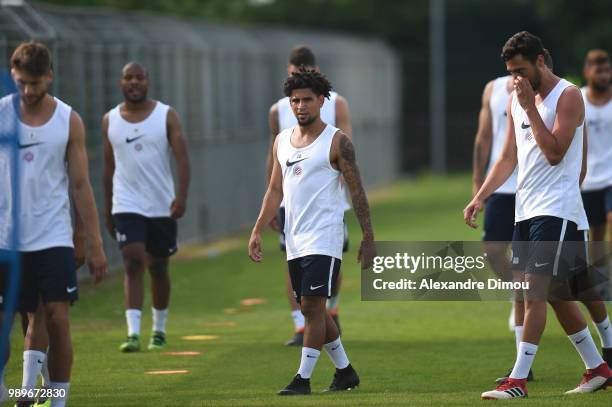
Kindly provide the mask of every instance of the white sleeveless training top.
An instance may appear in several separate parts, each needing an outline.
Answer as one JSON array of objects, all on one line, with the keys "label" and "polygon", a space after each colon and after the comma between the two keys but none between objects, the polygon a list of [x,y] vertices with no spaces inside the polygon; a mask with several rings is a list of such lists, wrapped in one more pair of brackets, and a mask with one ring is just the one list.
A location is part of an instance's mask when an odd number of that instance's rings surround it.
[{"label": "white sleeveless training top", "polygon": [[[48,122],[40,126],[30,126],[20,121],[18,122],[19,142],[18,150],[19,168],[18,180],[19,194],[19,235],[16,249],[20,251],[37,251],[55,247],[73,247],[73,234],[72,230],[66,158],[66,152],[69,140],[71,107],[55,97],[56,109]],[[0,234],[0,248],[8,248],[8,240],[13,226],[12,213],[14,195],[11,187],[1,192],[3,196],[0,200],[0,223],[4,225]],[[13,101],[18,95],[8,95],[0,100],[0,117],[18,117]],[[10,187],[10,168],[2,168],[2,184]],[[11,167],[7,155],[3,154],[0,158],[4,163],[0,167]],[[5,147],[3,153],[9,153]]]},{"label": "white sleeveless training top", "polygon": [[585,105],[585,114],[587,126],[588,139],[587,166],[587,173],[582,185],[582,190],[589,191],[603,189],[612,185],[612,98],[603,106],[594,105],[589,102],[586,93],[587,87],[581,89]]},{"label": "white sleeveless training top", "polygon": [[[515,211],[515,221],[517,222],[544,215],[557,217],[569,220],[577,224],[579,230],[587,230],[589,227],[582,201],[579,186],[583,149],[583,131],[584,123],[576,128],[571,144],[565,155],[559,164],[553,167],[549,164],[533,136],[527,115],[520,105],[513,91],[512,110],[517,147],[518,165],[518,180]],[[575,85],[562,78],[537,108],[540,115],[549,131],[553,128],[559,98],[565,89]]]},{"label": "white sleeveless training top", "polygon": [[[277,103],[279,121],[279,129],[282,131],[286,129],[292,128],[298,124],[297,120],[291,108],[289,97],[281,98]],[[335,91],[330,91],[330,99],[324,98],[324,103],[320,111],[320,118],[325,123],[336,127],[336,102],[338,95]],[[350,210],[351,206],[350,200],[348,194],[348,189],[342,184],[344,200],[343,207],[345,211]],[[281,207],[284,207],[284,199],[281,203]]]},{"label": "white sleeveless training top", "polygon": [[167,118],[169,106],[157,101],[154,109],[146,119],[138,123],[131,123],[123,119],[120,114],[119,105],[109,112],[109,120],[108,137],[113,149],[115,164],[115,170],[113,178],[113,190],[112,213],[135,213],[147,217],[169,217],[171,204],[175,198],[174,184],[170,164],[170,146],[167,133]]},{"label": "white sleeveless training top", "polygon": [[312,255],[326,255],[341,259],[343,244],[343,218],[344,214],[343,203],[344,198],[339,171],[333,168],[329,158],[333,139],[338,129],[328,124],[315,141],[306,147],[296,148],[291,143],[292,128],[284,130],[278,135],[277,158],[282,169],[284,198],[286,211],[284,233],[285,231],[287,260]]},{"label": "white sleeveless training top", "polygon": [[[493,87],[489,102],[489,107],[491,112],[492,126],[492,142],[489,163],[487,173],[491,171],[492,167],[499,158],[504,148],[507,126],[507,114],[506,110],[508,101],[510,94],[507,89],[507,84],[512,76],[505,76],[494,79]],[[494,193],[514,194],[516,192],[517,172],[516,167],[512,174]]]}]

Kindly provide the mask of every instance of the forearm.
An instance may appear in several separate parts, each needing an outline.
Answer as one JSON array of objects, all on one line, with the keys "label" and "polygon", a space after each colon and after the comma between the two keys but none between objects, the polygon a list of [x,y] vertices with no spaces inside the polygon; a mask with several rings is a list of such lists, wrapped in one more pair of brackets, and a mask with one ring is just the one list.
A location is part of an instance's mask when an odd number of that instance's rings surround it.
[{"label": "forearm", "polygon": [[179,183],[177,194],[179,198],[186,200],[187,198],[191,175],[190,163],[189,163],[188,159],[184,159],[177,163],[178,185]]},{"label": "forearm", "polygon": [[477,139],[474,146],[473,155],[472,182],[478,185],[482,185],[485,175],[485,171],[487,163],[487,158],[488,154],[486,146],[481,141]]},{"label": "forearm", "polygon": [[75,186],[74,193],[75,205],[78,212],[84,225],[84,232],[90,246],[102,245],[96,205],[91,186],[88,182],[83,182],[79,185]]},{"label": "forearm", "polygon": [[113,183],[113,177],[112,173],[105,172],[103,179],[104,189],[104,207],[105,215],[109,216],[112,212],[112,205]]},{"label": "forearm", "polygon": [[536,142],[544,155],[551,165],[555,165],[557,163],[563,158],[564,152],[561,145],[558,140],[546,126],[536,108],[526,111],[530,124],[532,133]]},{"label": "forearm", "polygon": [[276,214],[282,200],[283,195],[282,190],[275,188],[268,188],[264,197],[261,209],[257,220],[254,227],[253,231],[257,232],[261,232],[272,220]]},{"label": "forearm", "polygon": [[360,225],[362,232],[363,240],[367,240],[374,241],[374,236],[370,214],[370,209],[365,192],[362,186],[360,186],[351,190],[351,194],[353,209]]},{"label": "forearm", "polygon": [[505,158],[501,158],[496,162],[488,176],[486,178],[482,186],[474,198],[485,200],[496,190],[510,177],[516,166],[516,162]]}]

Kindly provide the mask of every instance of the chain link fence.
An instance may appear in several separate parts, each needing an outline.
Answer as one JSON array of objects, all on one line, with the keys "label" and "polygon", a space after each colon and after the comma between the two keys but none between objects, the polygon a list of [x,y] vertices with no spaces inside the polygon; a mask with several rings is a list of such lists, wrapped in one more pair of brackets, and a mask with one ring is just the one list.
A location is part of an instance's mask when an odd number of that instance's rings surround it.
[{"label": "chain link fence", "polygon": [[[308,44],[316,53],[321,69],[331,80],[337,90],[348,99],[351,110],[355,143],[365,185],[371,187],[392,181],[399,173],[399,124],[401,79],[398,60],[394,52],[383,43],[374,39],[349,37],[337,34],[254,27],[247,28],[199,19],[182,19],[151,14],[123,13],[102,9],[20,4],[10,6],[6,0],[0,10],[0,62],[5,68],[15,46],[25,40],[34,39],[44,42],[53,51],[55,76],[52,93],[68,103],[81,115],[86,126],[91,178],[100,213],[103,205],[102,173],[103,165],[103,141],[101,133],[101,121],[104,113],[123,100],[118,85],[122,65],[136,59],[149,69],[151,80],[150,96],[173,106],[181,117],[192,163],[192,179],[187,214],[179,223],[180,240],[184,242],[211,239],[243,230],[251,225],[258,213],[265,186],[264,171],[269,142],[267,118],[269,106],[282,96],[282,82],[286,76],[286,63],[289,52],[296,44]],[[108,235],[103,233],[111,264],[118,264],[118,251]]]}]

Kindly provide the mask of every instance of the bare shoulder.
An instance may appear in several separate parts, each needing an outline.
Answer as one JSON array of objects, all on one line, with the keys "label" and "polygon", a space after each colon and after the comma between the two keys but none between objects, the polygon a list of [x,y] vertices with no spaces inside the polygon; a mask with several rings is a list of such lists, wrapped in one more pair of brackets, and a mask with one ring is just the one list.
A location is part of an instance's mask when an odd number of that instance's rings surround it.
[{"label": "bare shoulder", "polygon": [[492,94],[495,81],[496,80],[490,80],[485,86],[483,90],[482,98],[483,104],[488,102],[489,101]]},{"label": "bare shoulder", "polygon": [[337,154],[344,157],[348,154],[354,154],[354,147],[352,142],[349,136],[345,134],[342,130],[338,130],[333,136],[332,145],[332,150]]},{"label": "bare shoulder", "polygon": [[270,116],[274,115],[278,115],[278,101],[270,106],[269,113]]},{"label": "bare shoulder", "polygon": [[582,94],[579,88],[575,86],[569,86],[564,89],[559,98],[557,106],[557,112],[566,113],[571,115],[578,113],[582,117],[584,110],[584,102]]},{"label": "bare shoulder", "polygon": [[84,137],[84,125],[81,117],[73,108],[71,111],[69,120],[70,132],[71,135],[75,133],[75,131],[83,134]]},{"label": "bare shoulder", "polygon": [[341,96],[343,95],[337,94],[335,102],[336,108],[348,108],[348,102],[345,97]]}]

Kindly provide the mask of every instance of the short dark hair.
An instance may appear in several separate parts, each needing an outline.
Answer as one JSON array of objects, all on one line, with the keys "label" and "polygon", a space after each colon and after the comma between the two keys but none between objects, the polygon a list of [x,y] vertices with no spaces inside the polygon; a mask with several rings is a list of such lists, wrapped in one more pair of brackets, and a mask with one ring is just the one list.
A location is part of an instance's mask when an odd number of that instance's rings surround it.
[{"label": "short dark hair", "polygon": [[303,65],[312,67],[316,66],[316,59],[314,54],[310,48],[304,45],[300,45],[295,47],[291,52],[289,58],[289,64],[299,67]]},{"label": "short dark hair", "polygon": [[328,99],[330,96],[330,92],[332,89],[332,85],[325,75],[314,70],[306,69],[302,66],[298,71],[291,74],[285,81],[283,85],[284,94],[289,97],[294,89],[310,89],[318,96],[322,95]]},{"label": "short dark hair", "polygon": [[544,48],[545,65],[552,71],[554,66],[553,60],[550,52],[548,49]]},{"label": "short dark hair", "polygon": [[51,53],[45,45],[41,43],[33,41],[29,41],[21,44],[16,48],[11,57],[10,62],[11,68],[35,76],[40,76],[48,74],[52,69],[52,60]]},{"label": "short dark hair", "polygon": [[513,58],[517,55],[521,55],[525,58],[534,63],[539,55],[545,55],[544,47],[540,38],[526,31],[522,31],[515,34],[507,40],[502,50],[501,57],[504,62],[505,62]]},{"label": "short dark hair", "polygon": [[593,65],[599,65],[607,63],[610,63],[610,58],[608,52],[602,49],[593,49],[589,50],[585,58],[585,67],[589,67]]}]

